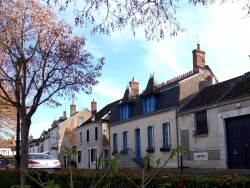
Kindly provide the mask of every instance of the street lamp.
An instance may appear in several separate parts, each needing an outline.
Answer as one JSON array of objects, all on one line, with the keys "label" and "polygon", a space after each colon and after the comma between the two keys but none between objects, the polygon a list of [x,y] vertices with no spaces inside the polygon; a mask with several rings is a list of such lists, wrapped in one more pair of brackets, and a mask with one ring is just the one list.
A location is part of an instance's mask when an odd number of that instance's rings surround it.
[{"label": "street lamp", "polygon": [[16,153],[15,157],[19,168],[20,166],[20,119],[18,109],[17,110],[17,121],[16,136]]}]

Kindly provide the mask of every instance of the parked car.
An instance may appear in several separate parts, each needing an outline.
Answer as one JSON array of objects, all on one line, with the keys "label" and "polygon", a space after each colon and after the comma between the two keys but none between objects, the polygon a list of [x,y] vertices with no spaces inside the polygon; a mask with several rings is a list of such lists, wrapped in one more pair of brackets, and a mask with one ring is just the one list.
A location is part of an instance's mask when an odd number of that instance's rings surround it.
[{"label": "parked car", "polygon": [[29,157],[28,162],[28,168],[32,168],[45,169],[60,169],[61,167],[60,161],[56,159],[52,156],[48,154],[40,153],[29,153],[28,156]]},{"label": "parked car", "polygon": [[9,163],[8,161],[4,159],[0,159],[0,169],[7,169],[7,167]]},{"label": "parked car", "polygon": [[[42,169],[46,170],[50,172],[55,170],[56,169],[61,169],[61,165],[59,160],[56,159],[52,156],[48,154],[40,153],[29,153],[28,156],[28,168],[37,169]],[[16,168],[12,165],[10,164],[9,163],[8,168],[11,169]]]}]

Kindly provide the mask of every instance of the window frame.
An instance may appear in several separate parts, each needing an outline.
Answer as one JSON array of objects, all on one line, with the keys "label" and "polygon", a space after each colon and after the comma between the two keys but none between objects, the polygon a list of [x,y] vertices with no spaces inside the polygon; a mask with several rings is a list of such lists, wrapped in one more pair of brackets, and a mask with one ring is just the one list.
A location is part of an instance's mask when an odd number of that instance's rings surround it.
[{"label": "window frame", "polygon": [[199,136],[208,135],[208,124],[207,111],[205,110],[203,111],[201,111],[194,113],[194,133],[193,131],[194,136]]},{"label": "window frame", "polygon": [[[78,150],[77,153],[77,163],[80,164],[82,163],[82,150]],[[80,158],[79,156],[79,151],[80,153]],[[80,159],[80,162],[79,160]]]},{"label": "window frame", "polygon": [[95,127],[95,141],[98,141],[98,127]]},{"label": "window frame", "polygon": [[171,136],[170,123],[166,122],[167,123],[163,123],[162,125],[162,129],[163,135],[162,133],[163,139],[163,146],[162,144],[163,149],[167,149],[170,150],[171,148]]},{"label": "window frame", "polygon": [[153,95],[149,95],[143,98],[143,113],[145,114],[150,113],[155,111],[156,107],[156,96],[152,94]]},{"label": "window frame", "polygon": [[123,134],[123,149],[128,149],[127,139],[128,133],[128,131],[124,131]]},{"label": "window frame", "polygon": [[91,148],[89,149],[90,151],[90,163],[96,163],[98,159],[97,158],[98,154],[98,150],[96,149],[98,149],[96,146],[95,148]]},{"label": "window frame", "polygon": [[147,136],[148,142],[147,149],[150,150],[154,150],[155,146],[154,139],[154,126],[148,126],[147,129]]},{"label": "window frame", "polygon": [[126,119],[130,118],[130,112],[131,108],[129,104],[125,104],[121,106],[120,107],[120,120],[123,121],[121,120],[126,120]]},{"label": "window frame", "polygon": [[89,130],[87,130],[86,133],[87,137],[86,135],[86,142],[89,143],[90,142],[89,137]]},{"label": "window frame", "polygon": [[113,136],[113,152],[118,152],[117,144],[119,143],[117,143],[118,141],[117,137],[118,139],[117,133],[114,133]]}]

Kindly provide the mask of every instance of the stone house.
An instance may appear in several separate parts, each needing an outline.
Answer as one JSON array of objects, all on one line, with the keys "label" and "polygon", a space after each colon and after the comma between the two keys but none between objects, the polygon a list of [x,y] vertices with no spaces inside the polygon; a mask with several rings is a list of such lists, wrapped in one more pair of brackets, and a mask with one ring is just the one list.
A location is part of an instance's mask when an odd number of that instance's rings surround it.
[{"label": "stone house", "polygon": [[[177,77],[169,80],[159,85],[154,75],[151,75],[145,90],[141,93],[139,93],[139,83],[134,81],[134,77],[130,82],[119,105],[112,110],[111,110],[109,126],[110,128],[110,149],[115,159],[116,153],[123,154],[122,159],[118,160],[118,164],[119,168],[133,168],[142,167],[141,159],[148,153],[152,154],[154,158],[150,159],[150,166],[155,167],[156,165],[156,159],[160,158],[164,161],[168,159],[171,149],[179,145],[177,122],[177,112],[178,108],[185,105],[198,92],[207,86],[212,85],[218,82],[215,76],[207,64],[205,64],[205,52],[200,50],[200,46],[198,43],[197,49],[193,50],[193,70]],[[165,167],[169,167],[174,168],[180,166],[179,156],[175,156]]]},{"label": "stone house", "polygon": [[183,163],[185,167],[202,168],[216,168],[245,169],[250,168],[250,88],[250,72],[243,75],[225,81],[205,88],[198,93],[191,101],[178,112],[178,126],[180,133],[180,143],[190,149],[190,153],[186,153],[183,157]]},{"label": "stone house", "polygon": [[108,128],[110,111],[117,105],[118,101],[116,101],[107,105],[99,111],[97,113],[97,102],[93,100],[91,103],[91,110],[92,114],[90,118],[85,122],[76,128],[77,140],[77,144],[76,146],[78,151],[77,162],[77,168],[95,169],[99,166],[101,168],[106,168],[108,163],[103,162],[100,164],[98,164],[98,160],[101,156],[101,159],[109,158],[110,154],[109,147],[109,130]]}]

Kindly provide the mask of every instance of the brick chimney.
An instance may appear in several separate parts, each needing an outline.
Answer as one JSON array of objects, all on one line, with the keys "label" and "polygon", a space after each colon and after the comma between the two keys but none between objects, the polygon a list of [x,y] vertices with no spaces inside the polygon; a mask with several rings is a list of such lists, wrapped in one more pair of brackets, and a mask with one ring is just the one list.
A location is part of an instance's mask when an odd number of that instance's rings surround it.
[{"label": "brick chimney", "polygon": [[92,116],[96,114],[97,110],[97,103],[98,102],[94,101],[94,98],[93,101],[91,103],[91,114]]},{"label": "brick chimney", "polygon": [[200,44],[197,44],[197,49],[196,49],[192,51],[193,55],[193,70],[194,72],[198,72],[198,69],[199,67],[204,68],[205,66],[205,51],[200,50]]},{"label": "brick chimney", "polygon": [[71,104],[70,107],[70,116],[73,116],[76,112],[76,105],[75,104]]},{"label": "brick chimney", "polygon": [[134,96],[138,96],[139,94],[139,82],[134,81],[134,77],[133,76],[132,81],[129,82],[129,87],[130,85],[133,95]]}]

